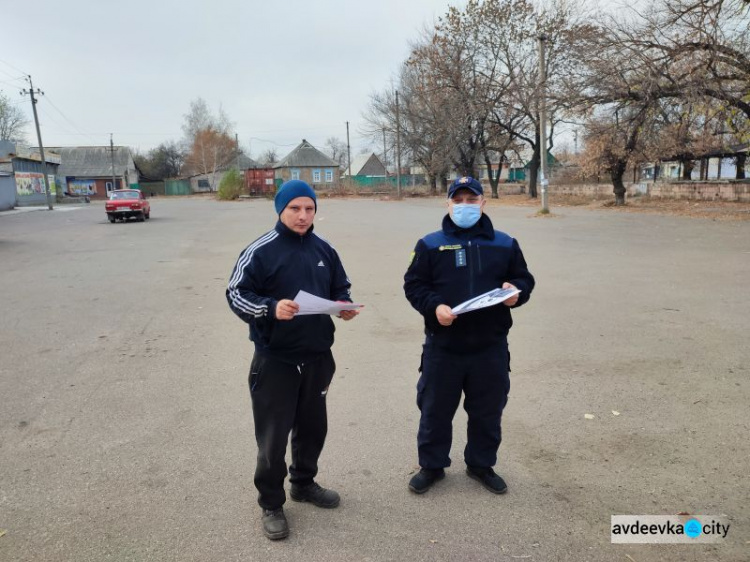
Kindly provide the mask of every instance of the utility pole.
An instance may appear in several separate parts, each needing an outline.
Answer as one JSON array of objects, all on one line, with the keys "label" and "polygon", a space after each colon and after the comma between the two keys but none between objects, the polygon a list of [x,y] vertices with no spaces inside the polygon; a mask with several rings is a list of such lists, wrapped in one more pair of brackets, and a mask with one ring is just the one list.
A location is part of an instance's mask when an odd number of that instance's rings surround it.
[{"label": "utility pole", "polygon": [[352,176],[352,150],[350,145],[349,147],[349,120],[346,123],[346,158],[347,166],[346,166],[349,171],[347,174],[348,178]]},{"label": "utility pole", "polygon": [[385,173],[386,183],[388,179],[388,172],[387,168],[388,164],[387,158],[386,135],[386,131],[385,126],[382,130],[383,136],[383,164],[385,169]]},{"label": "utility pole", "polygon": [[112,182],[112,191],[117,189],[115,169],[114,156],[113,133],[110,133],[110,146],[111,160]]},{"label": "utility pole", "polygon": [[237,170],[241,175],[240,166],[240,151],[239,147],[238,134],[235,134],[236,150],[236,159]]},{"label": "utility pole", "polygon": [[397,197],[400,198],[401,196],[401,162],[400,139],[400,119],[399,96],[398,89],[395,93],[396,107],[396,118],[397,134],[396,138],[397,162]]},{"label": "utility pole", "polygon": [[44,92],[39,89],[34,90],[32,80],[30,75],[28,75],[29,89],[20,91],[22,95],[29,94],[32,104],[33,114],[35,122],[37,136],[40,152],[42,171],[44,177],[46,198],[49,210],[53,210],[50,185],[48,176],[45,156],[40,129],[39,121],[36,107],[37,101],[34,94],[44,95]]},{"label": "utility pole", "polygon": [[549,183],[547,171],[547,145],[546,122],[546,87],[545,42],[548,38],[543,34],[538,37],[539,57],[539,77],[540,83],[538,89],[540,97],[539,102],[540,153],[541,161],[541,179],[542,213],[548,213],[548,194],[547,190]]}]

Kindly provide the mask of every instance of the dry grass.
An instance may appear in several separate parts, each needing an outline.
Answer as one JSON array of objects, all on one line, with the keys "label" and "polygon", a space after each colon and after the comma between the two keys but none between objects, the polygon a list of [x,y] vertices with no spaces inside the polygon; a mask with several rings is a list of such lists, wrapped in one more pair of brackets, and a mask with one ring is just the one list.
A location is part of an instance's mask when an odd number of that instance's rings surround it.
[{"label": "dry grass", "polygon": [[[613,196],[605,197],[598,197],[574,195],[550,195],[549,200],[550,209],[553,215],[556,208],[579,207],[616,212],[637,212],[697,218],[708,218],[716,220],[736,220],[743,221],[750,220],[750,203],[744,202],[680,200],[662,199],[647,197],[629,197],[625,206],[615,206]],[[541,207],[541,199],[531,199],[526,195],[507,195],[495,200],[488,200],[488,205],[535,207]]]}]

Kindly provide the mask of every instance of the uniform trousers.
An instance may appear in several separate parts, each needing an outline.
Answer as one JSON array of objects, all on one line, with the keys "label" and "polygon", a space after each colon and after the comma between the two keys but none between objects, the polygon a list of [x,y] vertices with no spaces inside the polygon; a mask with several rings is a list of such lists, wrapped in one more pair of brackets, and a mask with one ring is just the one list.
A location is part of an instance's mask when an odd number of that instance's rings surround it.
[{"label": "uniform trousers", "polygon": [[451,465],[450,452],[453,432],[452,421],[463,393],[464,407],[468,415],[467,442],[464,452],[464,460],[468,466],[483,468],[495,466],[497,459],[497,452],[501,442],[501,416],[507,400],[510,387],[509,372],[509,356],[507,339],[494,346],[474,353],[455,353],[437,347],[428,340],[423,349],[421,373],[417,386],[417,404],[421,412],[418,434],[418,451],[419,463],[422,468],[435,469],[447,467]]}]

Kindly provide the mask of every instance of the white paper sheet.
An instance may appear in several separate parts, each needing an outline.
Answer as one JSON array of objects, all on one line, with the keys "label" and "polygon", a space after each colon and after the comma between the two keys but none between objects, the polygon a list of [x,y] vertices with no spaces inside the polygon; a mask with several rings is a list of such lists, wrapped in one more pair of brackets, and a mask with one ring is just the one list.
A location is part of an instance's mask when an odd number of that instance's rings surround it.
[{"label": "white paper sheet", "polygon": [[478,296],[468,300],[458,305],[452,309],[452,313],[457,315],[479,309],[496,305],[520,293],[519,289],[513,288],[503,289],[497,288]]},{"label": "white paper sheet", "polygon": [[325,299],[300,290],[293,300],[299,305],[299,310],[294,316],[305,315],[319,314],[338,315],[341,311],[348,310],[355,310],[360,308],[364,305],[346,302],[338,302]]}]

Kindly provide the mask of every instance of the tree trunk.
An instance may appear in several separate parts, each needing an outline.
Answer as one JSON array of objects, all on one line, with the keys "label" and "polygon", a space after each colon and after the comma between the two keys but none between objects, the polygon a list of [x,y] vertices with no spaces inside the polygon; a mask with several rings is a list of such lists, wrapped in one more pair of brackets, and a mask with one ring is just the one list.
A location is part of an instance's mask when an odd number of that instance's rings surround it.
[{"label": "tree trunk", "polygon": [[491,197],[495,199],[499,198],[498,191],[498,185],[499,181],[500,171],[502,167],[502,160],[498,167],[498,173],[495,175],[493,172],[491,161],[489,155],[485,152],[484,158],[488,173],[489,181],[491,189]]},{"label": "tree trunk", "polygon": [[540,153],[541,149],[540,142],[540,133],[539,128],[537,125],[535,136],[535,144],[533,147],[533,156],[529,166],[529,198],[537,198],[537,181],[539,174],[541,161],[541,157]]},{"label": "tree trunk", "polygon": [[430,190],[430,195],[434,195],[433,196],[437,195],[437,177],[433,175],[434,176],[429,176]]},{"label": "tree trunk", "polygon": [[534,151],[532,159],[529,164],[529,198],[537,198],[537,182],[539,173],[540,165],[540,156],[537,148],[538,144],[537,143],[537,147],[534,147]]},{"label": "tree trunk", "polygon": [[739,153],[736,158],[736,179],[746,179],[746,167],[747,153]]},{"label": "tree trunk", "polygon": [[610,173],[612,181],[614,187],[613,190],[615,197],[615,205],[620,206],[625,204],[625,199],[626,189],[623,180],[626,170],[627,162],[619,161],[612,167],[612,169]]},{"label": "tree trunk", "polygon": [[682,179],[687,181],[691,180],[692,176],[692,172],[695,166],[694,161],[690,160],[685,160],[683,163],[682,175]]}]

